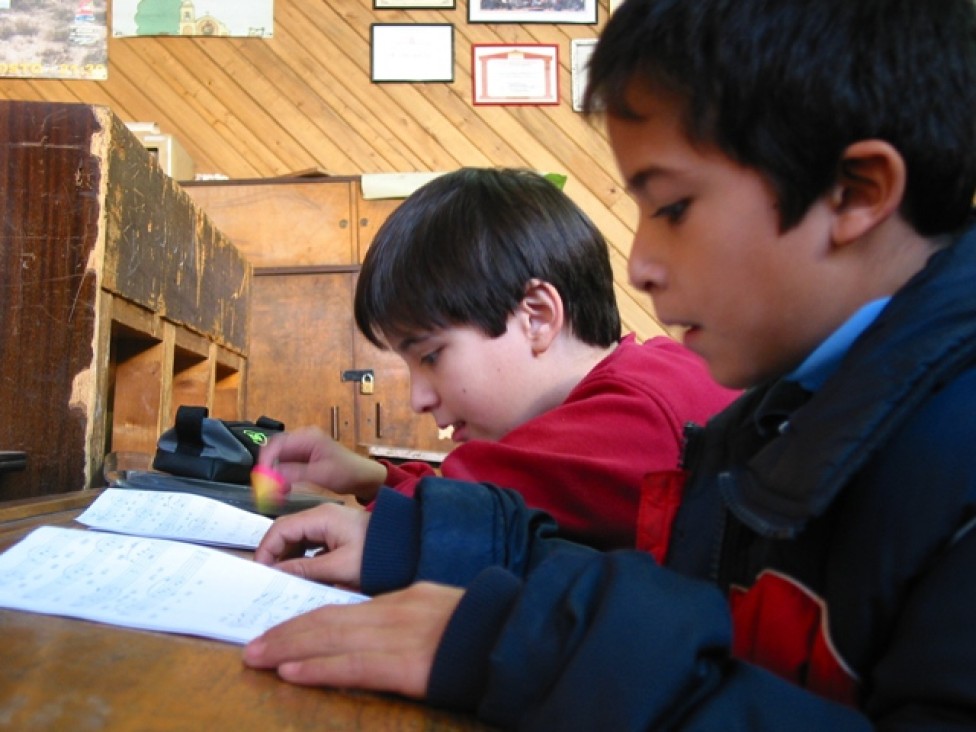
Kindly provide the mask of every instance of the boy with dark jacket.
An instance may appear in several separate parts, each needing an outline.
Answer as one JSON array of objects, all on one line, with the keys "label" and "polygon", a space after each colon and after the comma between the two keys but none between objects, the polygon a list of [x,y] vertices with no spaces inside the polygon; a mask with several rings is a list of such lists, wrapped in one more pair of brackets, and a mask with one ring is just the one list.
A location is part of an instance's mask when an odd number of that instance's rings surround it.
[{"label": "boy with dark jacket", "polygon": [[628,0],[612,16],[590,62],[587,107],[605,109],[612,148],[641,216],[630,261],[631,280],[650,294],[663,321],[686,327],[685,344],[702,355],[721,384],[751,388],[741,399],[688,438],[683,465],[689,476],[664,567],[636,552],[595,553],[551,538],[552,525],[503,489],[461,490],[449,481],[425,480],[414,501],[383,494],[370,521],[356,523],[332,509],[305,535],[273,527],[257,558],[271,564],[317,541],[335,549],[312,565],[316,578],[356,580],[371,594],[411,585],[354,608],[323,608],[272,630],[249,646],[244,659],[292,681],[389,690],[476,712],[494,725],[525,729],[732,729],[765,730],[970,729],[976,727],[976,373],[976,241],[970,217],[976,177],[976,8],[970,0],[777,0]]}]

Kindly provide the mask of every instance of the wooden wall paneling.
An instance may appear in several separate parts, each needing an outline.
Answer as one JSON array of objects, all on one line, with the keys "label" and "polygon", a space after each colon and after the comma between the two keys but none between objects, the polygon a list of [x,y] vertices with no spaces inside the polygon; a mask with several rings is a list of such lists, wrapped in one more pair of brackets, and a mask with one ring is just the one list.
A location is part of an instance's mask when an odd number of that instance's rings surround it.
[{"label": "wooden wall paneling", "polygon": [[[408,162],[397,148],[384,142],[385,134],[374,114],[367,114],[361,104],[358,112],[353,111],[343,93],[323,81],[316,72],[291,66],[299,62],[287,52],[269,44],[256,47],[255,61],[269,66],[267,73],[271,81],[286,95],[308,99],[301,109],[314,127],[303,132],[303,137],[310,145],[328,140],[334,149],[341,151],[343,156],[330,156],[328,170],[351,173],[404,167]],[[277,38],[274,42],[287,49]]]},{"label": "wooden wall paneling", "polygon": [[[349,74],[361,75],[362,70],[341,53],[328,54],[324,39],[321,44],[309,37],[318,33],[318,29],[308,23],[304,35],[310,44],[308,52],[302,51],[296,39],[292,39],[286,29],[277,34],[282,41],[278,57],[303,79],[312,95],[328,113],[320,116],[329,121],[334,115],[337,119],[326,125],[321,134],[333,136],[340,145],[351,139],[359,145],[369,141],[364,159],[359,162],[361,172],[388,170],[415,170],[423,163],[402,146],[391,140],[388,130],[379,116],[380,111],[364,103],[344,87],[321,75],[320,69],[328,66],[337,77],[344,76],[343,66]],[[291,6],[287,4],[282,12],[286,12]],[[358,86],[369,81],[360,80]]]},{"label": "wooden wall paneling", "polygon": [[[370,47],[369,42],[370,24],[374,22],[389,22],[385,13],[378,17],[368,6],[351,4],[344,16],[353,30],[347,34],[345,24],[339,24],[335,38],[347,52],[360,58],[368,85],[362,88],[381,109],[391,104],[391,112],[385,116],[393,123],[407,123],[409,127],[418,131],[411,134],[397,134],[397,139],[423,160],[428,170],[449,170],[464,164],[479,164],[467,162],[457,151],[471,151],[470,141],[446,117],[444,112],[428,96],[428,89],[447,86],[443,83],[421,84],[393,83],[375,84],[369,82]],[[398,133],[394,126],[390,132]]]},{"label": "wooden wall paneling", "polygon": [[[166,97],[166,85],[158,81],[158,70],[152,72],[153,84],[146,84],[146,77],[133,76],[125,63],[118,63],[110,72],[113,76],[112,93],[96,103],[107,104],[117,116],[124,114],[123,121],[152,121],[159,122],[162,128],[175,129],[179,123],[170,114],[179,111],[178,119],[183,120],[182,102],[178,99],[174,100]],[[126,43],[118,40],[113,49],[125,58]],[[110,98],[123,99],[124,103],[108,104]],[[101,82],[87,82],[94,85]],[[86,94],[86,102],[88,97],[94,95]]]},{"label": "wooden wall paneling", "polygon": [[[280,158],[282,164],[270,174],[280,175],[306,168],[309,154],[301,137],[310,128],[304,114],[297,112],[294,101],[286,99],[275,86],[271,84],[262,69],[254,66],[247,57],[247,44],[263,44],[263,39],[248,39],[200,38],[193,41],[210,60],[210,64],[224,72],[221,82],[228,85],[220,94],[229,101],[232,114]],[[329,149],[327,154],[345,157],[340,150]],[[171,42],[178,42],[186,39],[166,39]]]},{"label": "wooden wall paneling", "polygon": [[[198,171],[218,172],[237,179],[273,175],[291,170],[288,162],[283,160],[273,144],[274,136],[254,134],[248,125],[253,116],[246,112],[251,102],[240,102],[236,85],[223,68],[204,53],[196,39],[176,38],[144,38],[129,47],[135,51],[145,42],[147,60],[152,68],[164,68],[168,82],[184,89],[187,98],[205,119],[209,120],[220,138],[213,144],[204,144],[190,135],[179,134],[179,125],[162,130],[176,135],[194,160]],[[180,107],[176,107],[173,114],[179,114]]]},{"label": "wooden wall paneling", "polygon": [[[520,131],[525,139],[535,141],[559,162],[563,171],[569,172],[574,183],[581,185],[600,198],[603,191],[611,185],[616,178],[605,173],[607,165],[615,173],[615,166],[602,128],[593,126],[580,114],[572,111],[567,103],[554,107],[515,106],[500,108],[513,118],[507,123]],[[467,39],[465,71],[470,75],[470,44],[495,42],[518,43],[553,42],[559,46],[561,68],[568,53],[568,37],[558,31],[547,35],[538,32],[526,38],[514,32],[509,39],[497,38],[481,24],[466,26],[465,35]],[[578,201],[586,209],[592,212],[599,209],[600,205],[591,206]],[[561,92],[564,102],[568,101],[566,96],[567,86],[562,84]],[[540,29],[554,26],[539,25]],[[574,176],[571,171],[581,171]],[[599,218],[591,213],[595,221]]]},{"label": "wooden wall paneling", "polygon": [[[385,86],[370,82],[368,29],[365,37],[353,29],[342,15],[336,12],[326,3],[291,5],[296,11],[296,22],[304,21],[303,28],[314,29],[317,34],[314,39],[322,38],[325,42],[311,52],[321,63],[326,72],[327,81],[350,99],[372,111],[380,126],[372,126],[362,131],[372,139],[378,136],[384,139],[384,145],[392,145],[401,148],[401,154],[418,162],[413,170],[436,169],[444,157],[443,149],[427,146],[418,151],[415,146],[431,134],[426,126],[385,97]],[[381,172],[378,170],[329,172]],[[448,168],[456,167],[456,161],[450,160]],[[425,90],[440,85],[426,85]]]},{"label": "wooden wall paneling", "polygon": [[[152,116],[142,117],[132,121],[158,122],[162,132],[172,134],[175,129],[179,129],[178,139],[193,160],[198,171],[212,171],[213,167],[207,156],[207,151],[226,147],[235,151],[240,156],[239,175],[260,176],[259,170],[281,163],[275,156],[266,154],[264,146],[256,143],[258,139],[242,135],[243,127],[233,123],[230,129],[225,121],[235,119],[217,98],[202,94],[200,76],[206,74],[200,65],[191,73],[179,59],[196,47],[191,43],[183,42],[181,54],[166,53],[156,38],[144,38],[130,43],[116,43],[116,52],[121,67],[136,80],[156,77],[159,81],[151,86],[155,109],[146,113]],[[159,110],[180,110],[178,123],[171,118],[160,118]],[[263,157],[265,162],[256,166],[252,159]]]},{"label": "wooden wall paneling", "polygon": [[[591,128],[577,130],[578,135],[572,137],[563,134],[557,126],[553,126],[545,111],[557,107],[519,106],[484,106],[477,109],[488,120],[491,128],[518,147],[520,163],[511,163],[542,170],[565,172],[575,179],[575,183],[586,186],[586,180],[574,174],[573,170],[586,170],[594,164],[582,146],[590,145],[595,131]],[[471,63],[472,45],[478,43],[496,43],[502,41],[477,24],[466,26],[458,43],[459,65],[468,79],[466,87],[470,95]],[[588,212],[594,209],[577,201]],[[467,103],[471,104],[469,95]]]},{"label": "wooden wall paneling", "polygon": [[[348,172],[357,170],[375,154],[355,129],[338,141],[328,133],[329,127],[342,133],[351,130],[279,57],[274,50],[277,39],[256,43],[240,42],[238,48],[242,62],[250,65],[251,69],[246,71],[242,65],[240,79],[259,75],[260,81],[256,86],[248,88],[248,93],[261,100],[274,120],[288,120],[287,133],[306,150],[315,149],[317,154],[332,162],[329,171]],[[208,44],[214,53],[222,47],[218,44]]]}]

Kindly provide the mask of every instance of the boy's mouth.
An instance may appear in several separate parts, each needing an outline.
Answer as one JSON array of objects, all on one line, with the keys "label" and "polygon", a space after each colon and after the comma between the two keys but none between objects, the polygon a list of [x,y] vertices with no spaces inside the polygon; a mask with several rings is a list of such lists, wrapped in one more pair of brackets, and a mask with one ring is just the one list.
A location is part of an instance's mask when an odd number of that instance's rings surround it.
[{"label": "boy's mouth", "polygon": [[698,338],[701,331],[701,327],[697,325],[685,324],[669,324],[669,328],[676,338],[688,348],[692,350],[692,343]]}]

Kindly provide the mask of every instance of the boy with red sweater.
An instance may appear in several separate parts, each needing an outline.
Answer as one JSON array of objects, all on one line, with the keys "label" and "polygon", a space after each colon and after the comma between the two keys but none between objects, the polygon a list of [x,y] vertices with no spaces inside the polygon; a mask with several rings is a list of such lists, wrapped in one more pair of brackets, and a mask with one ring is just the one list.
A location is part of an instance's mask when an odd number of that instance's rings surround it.
[{"label": "boy with red sweater", "polygon": [[[518,490],[527,503],[553,515],[563,536],[604,549],[641,547],[661,557],[681,491],[660,489],[656,476],[677,466],[685,423],[703,423],[738,394],[713,382],[701,359],[670,338],[660,336],[640,345],[632,335],[622,338],[607,244],[597,229],[572,200],[543,176],[525,170],[463,169],[435,178],[406,199],[381,226],[365,258],[356,291],[355,310],[358,327],[377,346],[394,349],[410,369],[412,409],[431,415],[440,428],[451,428],[456,445],[439,469],[444,477],[493,483]],[[353,453],[314,427],[279,436],[263,449],[258,462],[276,467],[289,481],[306,481],[369,503],[384,485],[410,496],[421,478],[436,474],[427,463],[390,464]]]}]

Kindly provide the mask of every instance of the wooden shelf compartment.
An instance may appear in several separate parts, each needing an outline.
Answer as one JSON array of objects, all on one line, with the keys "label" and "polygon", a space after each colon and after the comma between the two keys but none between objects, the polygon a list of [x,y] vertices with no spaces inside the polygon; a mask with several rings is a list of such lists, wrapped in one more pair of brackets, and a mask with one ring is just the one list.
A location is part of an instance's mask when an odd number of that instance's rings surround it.
[{"label": "wooden shelf compartment", "polygon": [[153,452],[159,433],[173,423],[176,406],[183,401],[205,404],[223,418],[239,418],[246,365],[251,273],[249,262],[173,180],[165,175],[134,136],[108,108],[89,105],[0,100],[0,199],[5,200],[5,220],[0,235],[0,329],[5,335],[0,352],[0,378],[5,399],[0,401],[0,449],[27,452],[26,470],[6,475],[0,486],[0,500],[25,498],[101,486],[101,462],[107,451]]}]

